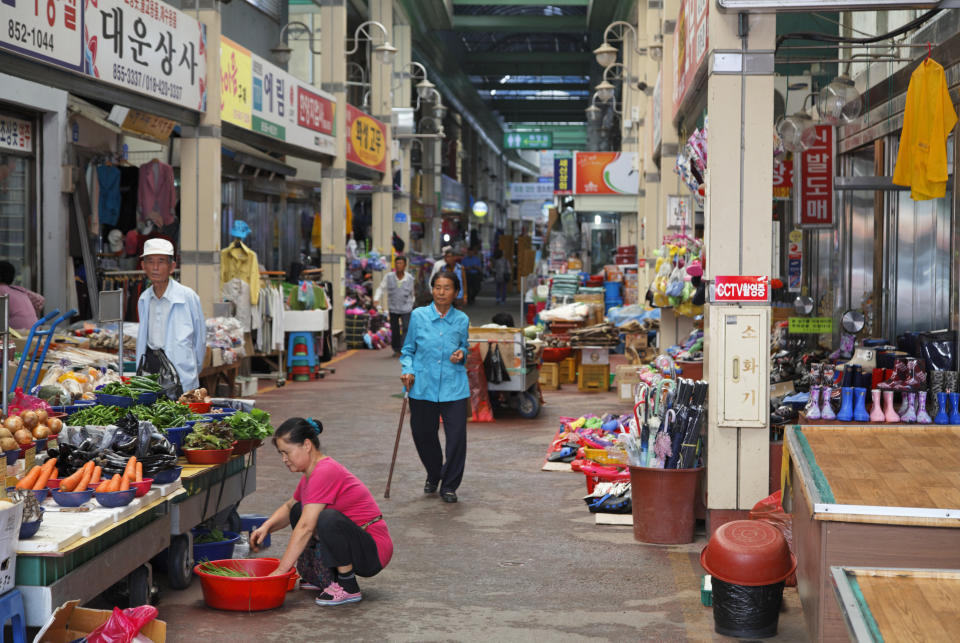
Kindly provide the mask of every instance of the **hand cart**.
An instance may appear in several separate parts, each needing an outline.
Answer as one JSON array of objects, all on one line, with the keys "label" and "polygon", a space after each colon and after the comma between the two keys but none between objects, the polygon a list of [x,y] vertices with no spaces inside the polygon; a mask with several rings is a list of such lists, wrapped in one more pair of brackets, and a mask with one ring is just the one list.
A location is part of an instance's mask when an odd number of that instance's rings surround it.
[{"label": "hand cart", "polygon": [[526,337],[521,329],[485,328],[470,327],[469,343],[474,344],[498,344],[502,346],[509,345],[512,349],[503,355],[510,373],[510,380],[499,383],[487,382],[487,389],[491,394],[491,403],[499,402],[501,407],[506,406],[515,409],[524,419],[532,419],[538,416],[541,408],[539,385],[539,370],[537,362],[527,362]]},{"label": "hand cart", "polygon": [[[60,309],[56,309],[33,324],[29,331],[26,343],[22,352],[20,360],[8,392],[14,392],[20,381],[21,375],[28,356],[30,357],[30,363],[24,375],[22,388],[26,391],[35,386],[43,366],[44,361],[52,340],[56,327],[65,320],[77,314],[77,310],[73,309],[58,317]],[[44,324],[51,320],[55,320],[47,330],[37,330]],[[36,344],[32,341],[37,338]],[[45,343],[42,338],[46,337]]]}]

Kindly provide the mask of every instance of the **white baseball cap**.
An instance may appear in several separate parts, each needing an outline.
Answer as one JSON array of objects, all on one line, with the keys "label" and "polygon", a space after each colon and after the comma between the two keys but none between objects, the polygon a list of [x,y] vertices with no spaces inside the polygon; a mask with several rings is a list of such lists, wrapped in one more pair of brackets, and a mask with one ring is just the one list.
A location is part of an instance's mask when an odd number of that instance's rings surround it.
[{"label": "white baseball cap", "polygon": [[149,255],[161,255],[174,256],[174,248],[171,242],[167,240],[159,238],[146,240],[141,257],[145,257]]}]

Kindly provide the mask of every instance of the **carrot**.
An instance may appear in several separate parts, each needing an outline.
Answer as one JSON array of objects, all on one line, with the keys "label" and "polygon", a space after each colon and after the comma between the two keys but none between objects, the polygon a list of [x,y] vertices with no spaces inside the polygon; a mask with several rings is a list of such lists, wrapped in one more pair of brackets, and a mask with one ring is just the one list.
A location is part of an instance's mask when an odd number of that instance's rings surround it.
[{"label": "carrot", "polygon": [[135,482],[143,482],[143,467],[142,462],[137,462],[135,466]]},{"label": "carrot", "polygon": [[103,479],[95,489],[97,493],[110,491],[109,487],[111,486],[111,481],[107,479]]},{"label": "carrot", "polygon": [[121,482],[121,478],[120,474],[114,474],[110,481],[110,485],[108,491],[112,492],[120,490]]},{"label": "carrot", "polygon": [[59,479],[59,472],[58,468],[54,467],[52,476],[52,479]]},{"label": "carrot", "polygon": [[84,465],[82,474],[79,482],[74,490],[77,491],[84,491],[88,489],[95,467],[94,461],[90,460]]},{"label": "carrot", "polygon": [[125,477],[121,477],[119,491],[125,491],[130,489],[130,482],[129,478]]},{"label": "carrot", "polygon": [[61,480],[60,485],[60,491],[74,491],[83,473],[83,468],[79,468],[76,472],[66,478]]},{"label": "carrot", "polygon": [[41,490],[46,488],[47,484],[55,469],[56,458],[50,458],[42,467],[40,476],[32,488],[34,490]]},{"label": "carrot", "polygon": [[131,456],[126,465],[123,475],[124,478],[133,479],[135,475],[135,468],[137,461],[136,456]]},{"label": "carrot", "polygon": [[102,467],[98,465],[94,467],[94,471],[90,483],[92,485],[97,485],[100,483],[102,474]]},{"label": "carrot", "polygon": [[42,467],[40,465],[36,465],[16,484],[16,488],[21,489],[28,490],[33,488],[40,476]]}]

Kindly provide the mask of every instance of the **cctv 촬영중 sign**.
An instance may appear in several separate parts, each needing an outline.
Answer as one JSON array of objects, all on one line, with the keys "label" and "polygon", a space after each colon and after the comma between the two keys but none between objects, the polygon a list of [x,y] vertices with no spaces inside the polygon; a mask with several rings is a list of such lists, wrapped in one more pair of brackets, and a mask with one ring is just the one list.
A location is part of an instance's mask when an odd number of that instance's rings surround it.
[{"label": "cctv \ucd2c\uc601\uc911 sign", "polygon": [[740,302],[761,303],[770,301],[770,279],[766,276],[717,276],[714,280],[714,292],[713,301],[717,303],[736,303]]}]

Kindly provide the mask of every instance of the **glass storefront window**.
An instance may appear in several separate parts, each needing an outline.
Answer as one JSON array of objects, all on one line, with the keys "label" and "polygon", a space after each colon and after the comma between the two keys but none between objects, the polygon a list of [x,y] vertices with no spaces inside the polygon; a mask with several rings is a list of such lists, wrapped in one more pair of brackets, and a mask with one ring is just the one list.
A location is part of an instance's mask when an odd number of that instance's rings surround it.
[{"label": "glass storefront window", "polygon": [[17,272],[16,282],[30,289],[37,289],[35,258],[33,251],[35,240],[34,200],[33,196],[34,184],[33,176],[34,160],[30,157],[0,152],[0,256],[13,264]]}]

